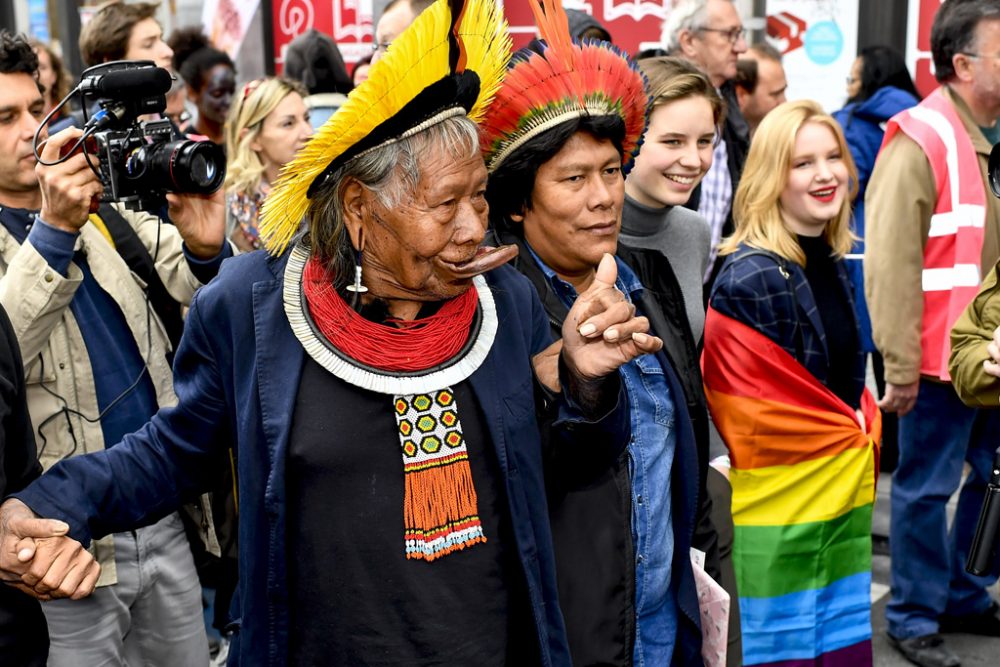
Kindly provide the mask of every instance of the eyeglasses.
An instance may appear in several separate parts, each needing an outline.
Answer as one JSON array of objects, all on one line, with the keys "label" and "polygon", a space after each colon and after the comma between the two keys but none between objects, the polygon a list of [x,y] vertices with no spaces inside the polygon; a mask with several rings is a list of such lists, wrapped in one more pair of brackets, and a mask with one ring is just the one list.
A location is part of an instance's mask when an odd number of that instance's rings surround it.
[{"label": "eyeglasses", "polygon": [[372,52],[375,53],[381,51],[386,51],[392,43],[388,41],[386,42],[373,42],[371,45]]},{"label": "eyeglasses", "polygon": [[697,30],[704,32],[714,32],[724,35],[730,44],[734,45],[742,39],[745,40],[748,32],[746,28],[742,27],[727,29],[721,29],[706,27],[702,27]]},{"label": "eyeglasses", "polygon": [[987,54],[981,54],[964,52],[960,52],[961,54],[971,58],[979,58],[1000,59],[1000,54],[995,55]]}]

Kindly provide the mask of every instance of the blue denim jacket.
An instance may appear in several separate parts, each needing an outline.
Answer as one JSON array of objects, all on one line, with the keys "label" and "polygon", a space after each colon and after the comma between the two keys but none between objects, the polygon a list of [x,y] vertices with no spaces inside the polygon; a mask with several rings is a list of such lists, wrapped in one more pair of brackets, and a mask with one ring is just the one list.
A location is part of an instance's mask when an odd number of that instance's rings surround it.
[{"label": "blue denim jacket", "polygon": [[[671,472],[677,440],[674,403],[661,365],[656,355],[642,355],[618,369],[629,400],[632,436],[629,443],[629,455],[632,504],[632,535],[635,552],[635,575],[636,635],[633,654],[634,665],[669,665],[672,659],[678,624],[676,600],[672,592],[672,564],[674,553],[674,541],[670,486]],[[528,247],[529,251],[561,300],[570,308],[577,297],[574,287],[561,279]],[[635,303],[643,286],[629,267],[616,257],[618,268],[617,288]]]}]

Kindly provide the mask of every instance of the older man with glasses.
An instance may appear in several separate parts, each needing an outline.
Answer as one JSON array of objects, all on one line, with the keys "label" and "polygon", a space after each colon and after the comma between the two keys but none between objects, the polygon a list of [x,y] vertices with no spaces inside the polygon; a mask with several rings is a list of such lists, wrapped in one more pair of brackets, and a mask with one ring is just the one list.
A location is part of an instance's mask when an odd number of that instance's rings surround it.
[{"label": "older man with glasses", "polygon": [[390,0],[383,10],[376,26],[372,48],[372,64],[379,60],[385,53],[394,39],[400,35],[424,10],[432,4],[432,0]]}]

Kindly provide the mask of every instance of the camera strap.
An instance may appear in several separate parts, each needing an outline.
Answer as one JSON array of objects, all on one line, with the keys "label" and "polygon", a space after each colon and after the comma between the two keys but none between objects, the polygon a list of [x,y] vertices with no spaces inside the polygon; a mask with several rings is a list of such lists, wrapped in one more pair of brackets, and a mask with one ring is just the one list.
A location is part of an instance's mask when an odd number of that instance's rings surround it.
[{"label": "camera strap", "polygon": [[147,284],[146,292],[150,305],[163,324],[173,349],[177,348],[183,329],[183,321],[180,304],[170,295],[156,271],[154,260],[129,222],[111,204],[101,203],[97,214],[104,223],[114,243],[115,249],[132,271]]}]

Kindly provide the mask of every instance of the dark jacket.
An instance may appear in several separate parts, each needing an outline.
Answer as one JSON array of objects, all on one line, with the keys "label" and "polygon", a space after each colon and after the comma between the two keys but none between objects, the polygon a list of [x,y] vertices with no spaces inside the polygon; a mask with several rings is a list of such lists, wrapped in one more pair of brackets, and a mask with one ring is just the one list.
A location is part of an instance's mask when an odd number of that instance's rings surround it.
[{"label": "dark jacket", "polygon": [[644,287],[641,306],[643,312],[650,321],[651,330],[664,341],[664,352],[669,360],[683,389],[698,455],[699,485],[699,506],[692,546],[706,553],[705,570],[717,581],[721,581],[721,570],[719,562],[718,534],[711,520],[712,500],[706,490],[709,455],[709,418],[700,365],[700,353],[691,333],[682,292],[669,261],[658,251],[631,247],[619,242],[617,254],[635,273]]},{"label": "dark jacket", "polygon": [[[722,135],[726,143],[727,153],[727,160],[734,199],[750,146],[750,137],[749,126],[740,110],[735,90],[735,83],[727,80],[719,90],[726,104],[726,115]],[[731,235],[735,229],[732,206],[721,231],[723,239]],[[701,194],[701,184],[699,184],[684,207],[697,211],[699,207]],[[720,270],[725,258],[717,255],[710,279],[705,288],[709,288]]]},{"label": "dark jacket", "polygon": [[[546,475],[560,596],[574,665],[631,665],[635,633],[635,588],[634,547],[631,534],[632,498],[627,451],[614,460],[588,460],[573,467],[546,460]],[[678,436],[671,481],[673,506],[675,550],[673,565],[679,612],[674,665],[702,665],[700,616],[690,557],[690,549],[699,506],[700,479],[698,445],[683,403],[676,402]],[[501,242],[518,244],[520,252],[513,265],[535,285],[553,332],[558,337],[568,311],[520,238],[503,232]],[[644,292],[642,310],[660,323],[673,322],[662,332],[653,326],[653,333],[666,336],[665,347],[680,353],[689,366],[694,350],[693,340],[681,341],[680,332],[689,331],[680,290],[672,273],[674,308],[664,317],[652,292]],[[687,395],[678,377],[683,367],[673,365],[665,351],[657,354],[673,396]]]},{"label": "dark jacket", "polygon": [[[41,474],[42,469],[37,457],[32,425],[27,409],[24,370],[17,340],[6,311],[0,306],[0,498],[20,490]],[[30,667],[43,667],[47,661],[49,641],[46,622],[38,601],[10,586],[0,583],[0,663]]]},{"label": "dark jacket", "polygon": [[[284,665],[288,651],[288,617],[285,466],[292,418],[305,352],[289,326],[283,307],[283,273],[288,257],[270,258],[261,251],[227,260],[216,280],[196,293],[174,365],[178,407],[161,410],[146,427],[106,451],[65,460],[18,496],[39,514],[68,521],[73,537],[86,543],[94,536],[131,529],[168,514],[184,500],[210,486],[220,460],[234,441],[238,452],[240,578],[234,625],[238,632],[230,650],[230,665]],[[537,631],[541,665],[565,666],[570,662],[562,615],[558,605],[553,551],[547,511],[531,356],[545,348],[551,340],[544,312],[531,285],[509,267],[501,267],[487,276],[496,304],[501,329],[485,361],[469,380],[480,406],[502,470],[516,546]],[[564,400],[557,421],[564,433],[589,447],[598,448],[628,439],[627,409],[613,409],[600,423],[589,423]]]},{"label": "dark jacket", "polygon": [[[804,271],[800,265],[787,260],[777,261],[778,256],[742,244],[737,252],[727,257],[713,288],[710,303],[712,308],[755,329],[776,343],[803,365],[812,375],[825,385],[829,376],[830,366],[824,326]],[[859,345],[852,372],[854,383],[852,394],[860,397],[865,383],[865,354]],[[836,263],[841,284],[849,300],[853,303],[852,289],[844,262]]]},{"label": "dark jacket", "polygon": [[864,293],[862,258],[864,254],[865,218],[865,193],[884,135],[883,124],[899,112],[916,105],[919,101],[908,92],[891,86],[880,89],[867,100],[851,103],[832,114],[842,128],[858,173],[858,191],[854,201],[853,230],[857,238],[852,248],[852,254],[858,256],[847,261],[847,268],[854,290],[855,309],[858,319],[862,346],[867,353],[876,351],[872,336],[872,328]]}]

